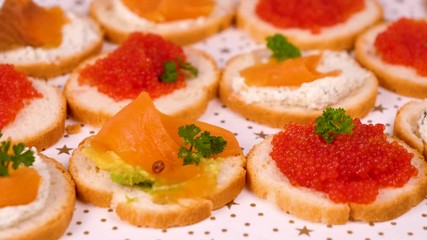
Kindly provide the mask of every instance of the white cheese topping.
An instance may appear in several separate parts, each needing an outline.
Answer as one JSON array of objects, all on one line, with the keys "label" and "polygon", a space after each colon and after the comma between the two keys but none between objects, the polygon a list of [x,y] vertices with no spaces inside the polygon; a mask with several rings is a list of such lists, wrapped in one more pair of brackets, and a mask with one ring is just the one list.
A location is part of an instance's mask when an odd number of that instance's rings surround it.
[{"label": "white cheese topping", "polygon": [[14,224],[21,221],[29,218],[35,215],[41,211],[45,207],[49,193],[50,189],[50,174],[47,166],[40,157],[37,153],[36,149],[32,147],[32,151],[35,152],[35,160],[32,167],[37,170],[37,171],[41,177],[41,182],[39,186],[38,194],[36,200],[26,205],[13,206],[0,208],[0,230],[5,229]]},{"label": "white cheese topping", "polygon": [[92,21],[88,21],[88,18],[79,17],[71,13],[66,14],[70,22],[63,26],[62,33],[62,41],[60,46],[56,48],[36,48],[29,46],[19,48],[0,52],[0,63],[11,63],[9,64],[17,63],[21,65],[26,64],[32,64],[42,62],[54,63],[61,61],[61,59],[74,55],[85,50],[87,46],[98,41],[101,35],[98,32],[98,28]]},{"label": "white cheese topping", "polygon": [[[247,103],[260,103],[276,107],[280,107],[295,106],[312,109],[322,109],[338,102],[363,85],[364,81],[371,76],[371,73],[359,66],[353,58],[346,52],[324,51],[316,70],[323,73],[340,69],[341,73],[337,76],[331,76],[318,79],[307,83],[303,83],[299,88],[291,87],[257,87],[249,86],[245,83],[245,79],[239,75],[234,78],[232,82],[232,89],[238,95]],[[320,53],[317,51],[311,51],[304,54],[310,55]]]},{"label": "white cheese topping", "polygon": [[423,108],[422,113],[418,121],[417,120],[418,127],[418,131],[423,142],[427,142],[427,108]]},{"label": "white cheese topping", "polygon": [[133,29],[137,29],[142,28],[148,31],[156,31],[160,32],[165,31],[172,31],[180,29],[186,29],[204,24],[208,19],[214,18],[225,15],[231,12],[235,5],[235,0],[215,0],[215,6],[210,15],[206,17],[200,17],[196,19],[192,19],[175,21],[160,23],[156,23],[140,17],[132,11],[125,6],[121,0],[112,0],[113,2],[111,11],[115,12],[115,15],[121,18],[128,23],[127,26],[123,26],[124,28]]}]

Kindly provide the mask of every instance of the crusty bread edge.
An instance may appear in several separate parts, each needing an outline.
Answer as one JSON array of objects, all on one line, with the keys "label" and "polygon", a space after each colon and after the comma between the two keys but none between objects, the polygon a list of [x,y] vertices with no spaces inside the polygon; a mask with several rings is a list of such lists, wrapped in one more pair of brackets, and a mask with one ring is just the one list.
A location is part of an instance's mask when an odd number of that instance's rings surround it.
[{"label": "crusty bread edge", "polygon": [[[196,223],[205,219],[211,215],[211,211],[222,207],[239,195],[245,185],[246,177],[246,169],[245,171],[246,159],[244,155],[239,156],[241,164],[239,166],[241,169],[236,177],[222,188],[218,188],[206,199],[198,199],[193,201],[189,204],[179,202],[182,208],[179,212],[174,211],[167,214],[159,215],[156,211],[148,209],[141,210],[137,210],[130,205],[125,203],[118,203],[116,207],[116,213],[121,219],[135,225],[156,228],[162,228],[178,226],[183,226]],[[89,137],[82,141],[76,150],[74,150],[69,162],[69,170],[76,185],[77,193],[78,198],[84,202],[91,203],[100,207],[111,207],[113,193],[108,191],[101,191],[93,189],[78,178],[78,170],[74,162],[75,157],[80,154],[82,149],[93,137]]]},{"label": "crusty bread edge", "polygon": [[[79,73],[80,69],[84,68],[87,63],[93,61],[93,59],[89,59],[81,64],[71,75],[68,80],[65,84],[64,89],[65,96],[67,100],[69,113],[77,120],[83,122],[93,125],[97,126],[101,126],[110,119],[112,115],[104,111],[92,111],[84,106],[81,106],[67,89],[70,88],[71,78],[73,81],[79,77]],[[204,91],[203,99],[201,101],[195,102],[190,106],[186,108],[171,115],[173,117],[189,120],[193,120],[197,118],[202,115],[205,111],[208,105],[209,101],[217,95],[220,75],[216,61],[210,55],[203,51],[191,47],[191,51],[203,57],[207,61],[211,63],[214,68],[216,75],[215,79],[211,85],[204,89],[199,91]]]},{"label": "crusty bread edge", "polygon": [[[247,172],[247,181],[250,188],[255,194],[264,199],[270,194],[270,191],[275,191],[273,202],[281,209],[303,219],[315,222],[320,222],[328,224],[343,224],[350,220],[361,220],[367,222],[378,222],[390,220],[400,216],[425,199],[427,192],[427,164],[422,156],[416,151],[412,149],[402,141],[398,139],[390,137],[391,139],[396,140],[399,144],[403,146],[410,152],[414,154],[414,157],[419,159],[422,171],[418,186],[412,190],[412,194],[408,195],[400,195],[391,201],[384,203],[375,202],[368,204],[360,204],[350,203],[343,208],[336,211],[328,211],[320,205],[313,204],[302,199],[297,199],[292,196],[286,195],[286,190],[280,189],[273,189],[262,182],[257,181],[255,174],[255,166],[253,166],[251,159],[254,157],[257,146],[263,143],[255,145],[250,151],[248,155]],[[263,141],[271,141],[272,135]]]},{"label": "crusty bread edge", "polygon": [[[202,40],[216,33],[221,31],[230,26],[233,21],[234,17],[234,11],[231,11],[231,13],[224,16],[224,17],[216,19],[200,26],[183,30],[178,32],[174,32],[162,34],[163,37],[177,44],[182,45],[188,45]],[[100,23],[105,30],[107,38],[112,42],[118,44],[122,42],[127,38],[130,33],[110,26],[107,22],[103,22],[99,16],[99,12],[96,10],[100,8],[100,4],[108,4],[108,2],[104,0],[101,1],[97,0],[93,0],[90,6],[89,13],[96,21]]]},{"label": "crusty bread edge", "polygon": [[49,147],[58,141],[62,136],[64,132],[65,128],[65,122],[67,114],[67,106],[65,97],[62,92],[55,88],[55,90],[60,97],[61,104],[60,113],[57,117],[58,117],[56,123],[49,128],[42,132],[36,136],[29,137],[22,140],[25,145],[29,146],[33,146],[40,150],[43,150]]},{"label": "crusty bread edge", "polygon": [[404,126],[408,124],[410,124],[405,121],[407,118],[411,118],[413,116],[408,116],[408,114],[410,114],[412,108],[416,107],[419,103],[415,101],[410,101],[405,104],[400,108],[397,111],[394,123],[393,135],[402,140],[412,147],[414,148],[421,153],[425,152],[424,151],[424,145],[420,137],[416,136],[412,129],[406,129],[408,128]]},{"label": "crusty bread edge", "polygon": [[370,54],[377,54],[365,51],[364,45],[369,44],[374,45],[366,37],[372,31],[379,27],[389,24],[390,23],[381,23],[383,24],[376,25],[370,28],[358,37],[355,44],[355,56],[358,61],[366,68],[373,72],[378,78],[380,85],[385,88],[391,91],[401,95],[418,98],[427,98],[427,83],[423,83],[411,81],[411,79],[400,76],[396,74],[386,66],[390,64],[384,62],[384,65],[378,67],[371,59]]},{"label": "crusty bread edge", "polygon": [[[290,122],[305,123],[316,118],[322,114],[323,109],[319,110],[302,109],[298,112],[294,111],[276,111],[260,103],[253,103],[249,104],[239,97],[234,94],[230,84],[232,80],[225,78],[224,70],[226,71],[227,66],[232,64],[233,61],[238,61],[240,56],[235,56],[229,60],[224,68],[219,87],[219,98],[224,104],[232,110],[240,114],[249,120],[272,127],[281,128],[286,124]],[[367,115],[375,104],[378,90],[378,81],[373,74],[367,81],[374,81],[374,87],[367,98],[361,99],[360,103],[354,106],[340,106],[339,102],[333,106],[345,108],[347,114],[353,117],[361,118]]]},{"label": "crusty bread edge", "polygon": [[[70,175],[64,167],[60,163],[55,160],[40,153],[38,153],[45,163],[49,165],[53,165],[56,170],[61,172],[63,177],[67,184],[63,187],[63,194],[67,194],[67,203],[63,205],[62,211],[59,212],[54,216],[50,219],[48,219],[44,225],[29,232],[24,232],[18,236],[16,236],[9,240],[18,240],[39,239],[52,240],[60,238],[65,232],[72,218],[74,210],[76,200],[75,195],[74,183],[72,180]],[[45,206],[44,211],[50,211],[49,206]]]},{"label": "crusty bread edge", "polygon": [[[338,35],[334,38],[327,38],[323,39],[315,40],[309,38],[303,39],[297,39],[292,36],[292,34],[286,34],[286,35],[290,42],[291,42],[303,50],[316,49],[326,49],[337,50],[352,49],[357,36],[373,25],[379,22],[383,19],[383,12],[379,2],[374,0],[373,2],[378,11],[378,14],[374,20],[369,24],[371,25],[364,26],[357,31],[350,34],[344,35]],[[237,27],[246,31],[255,41],[263,43],[265,42],[266,37],[272,35],[276,33],[280,33],[284,29],[276,28],[276,32],[272,32],[269,30],[250,23],[241,13],[238,9],[236,17]],[[242,0],[239,4],[243,4]]]}]

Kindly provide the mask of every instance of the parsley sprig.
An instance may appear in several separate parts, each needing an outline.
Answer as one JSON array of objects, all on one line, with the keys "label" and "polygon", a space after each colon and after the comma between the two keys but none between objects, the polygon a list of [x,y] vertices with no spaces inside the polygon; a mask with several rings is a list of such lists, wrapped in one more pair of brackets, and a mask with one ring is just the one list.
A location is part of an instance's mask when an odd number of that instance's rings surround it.
[{"label": "parsley sprig", "polygon": [[[14,169],[16,169],[22,164],[26,166],[31,166],[34,161],[34,152],[29,149],[25,150],[25,145],[21,143],[20,144],[12,145],[10,141],[2,141],[0,148],[0,176],[9,176],[9,168],[11,167]],[[9,150],[12,146],[12,151]],[[0,132],[0,138],[2,135]]]},{"label": "parsley sprig", "polygon": [[288,41],[287,38],[280,34],[275,34],[274,36],[270,36],[266,38],[267,42],[267,47],[273,52],[272,57],[278,60],[279,61],[283,61],[289,58],[293,58],[300,57],[301,55],[301,51],[295,46]]},{"label": "parsley sprig", "polygon": [[[162,74],[160,76],[160,80],[164,82],[169,83],[176,82],[178,78],[178,73],[177,69],[176,62],[172,60],[173,61],[167,61],[163,62],[164,70]],[[188,62],[184,63],[182,62],[181,58],[178,58],[179,68],[187,71],[194,76],[198,76],[198,69],[197,69]]]},{"label": "parsley sprig", "polygon": [[327,143],[331,143],[338,134],[351,134],[354,127],[354,125],[352,122],[353,119],[349,116],[345,114],[345,110],[342,108],[335,109],[331,108],[328,108],[323,111],[323,114],[316,119],[315,133],[320,135],[321,137],[325,139]]},{"label": "parsley sprig", "polygon": [[[224,149],[226,145],[226,141],[220,136],[211,136],[209,132],[205,131],[201,133],[201,129],[194,124],[179,127],[178,131],[178,135],[184,139],[184,146],[181,146],[178,153],[178,157],[183,159],[183,165],[192,164],[199,164],[202,158],[207,158],[215,154],[221,153]],[[184,147],[190,145],[188,148]]]}]

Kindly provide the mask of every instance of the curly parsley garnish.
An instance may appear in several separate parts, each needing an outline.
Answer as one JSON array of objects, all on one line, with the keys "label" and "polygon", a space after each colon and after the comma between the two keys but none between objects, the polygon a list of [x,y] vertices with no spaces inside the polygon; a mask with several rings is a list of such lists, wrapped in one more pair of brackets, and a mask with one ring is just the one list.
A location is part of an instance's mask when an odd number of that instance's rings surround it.
[{"label": "curly parsley garnish", "polygon": [[[178,131],[178,135],[184,139],[184,146],[181,146],[178,153],[178,157],[183,159],[183,165],[192,164],[198,164],[202,158],[207,158],[215,154],[221,153],[224,149],[226,145],[226,141],[220,136],[211,136],[209,132],[205,131],[200,134],[201,130],[200,128],[193,124],[179,127]],[[188,148],[185,146],[190,145]]]},{"label": "curly parsley garnish", "polygon": [[[2,141],[0,148],[0,176],[9,176],[9,168],[11,167],[14,169],[16,169],[22,164],[26,166],[31,166],[35,159],[34,154],[30,149],[25,150],[25,145],[21,143],[16,145],[12,145],[10,141]],[[12,146],[12,151],[9,150]],[[2,135],[0,132],[0,138]]]},{"label": "curly parsley garnish", "polygon": [[280,34],[275,34],[274,36],[270,36],[266,38],[267,42],[267,47],[273,52],[272,57],[278,60],[279,61],[283,61],[289,58],[293,58],[300,57],[301,55],[301,51],[287,40],[287,38]]},{"label": "curly parsley garnish", "polygon": [[315,133],[320,135],[321,137],[325,139],[327,143],[331,143],[338,134],[351,134],[354,127],[354,125],[352,122],[353,119],[349,116],[345,114],[345,110],[342,108],[335,109],[331,108],[328,108],[323,111],[323,114],[316,119]]},{"label": "curly parsley garnish", "polygon": [[[160,76],[160,80],[164,82],[169,83],[176,82],[178,78],[178,73],[176,63],[175,61],[165,61],[164,63],[163,61],[164,70],[162,74]],[[194,76],[198,76],[198,69],[197,69],[188,62],[184,63],[182,61],[179,57],[178,59],[179,67],[182,69],[187,71]]]}]

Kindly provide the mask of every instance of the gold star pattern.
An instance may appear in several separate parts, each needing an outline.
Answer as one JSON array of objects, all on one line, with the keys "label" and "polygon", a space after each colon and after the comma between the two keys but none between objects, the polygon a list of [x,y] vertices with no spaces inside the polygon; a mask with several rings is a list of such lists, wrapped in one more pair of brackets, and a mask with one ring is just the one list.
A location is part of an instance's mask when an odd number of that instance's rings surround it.
[{"label": "gold star pattern", "polygon": [[232,201],[226,204],[226,207],[227,205],[228,209],[232,209],[230,208],[234,205],[240,205],[233,200]]},{"label": "gold star pattern", "polygon": [[382,113],[383,113],[384,110],[387,110],[387,108],[383,107],[382,104],[378,104],[380,105],[375,106],[373,111],[378,111]]},{"label": "gold star pattern", "polygon": [[256,139],[259,138],[263,138],[264,139],[269,135],[267,134],[262,131],[258,133],[253,133],[256,135]]},{"label": "gold star pattern", "polygon": [[69,148],[65,145],[61,148],[56,148],[59,152],[58,151],[58,155],[63,154],[63,153],[69,155],[70,155],[70,151],[74,148]]},{"label": "gold star pattern", "polygon": [[299,237],[301,235],[305,235],[310,236],[310,232],[314,231],[309,229],[305,226],[302,228],[297,228],[298,232],[299,230],[299,235],[298,233]]}]

